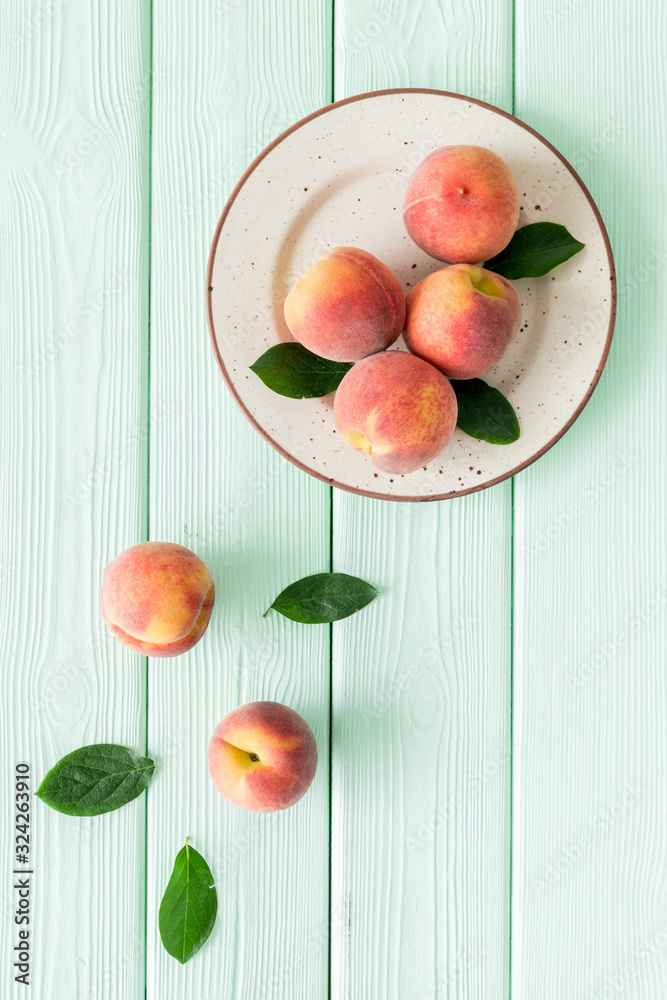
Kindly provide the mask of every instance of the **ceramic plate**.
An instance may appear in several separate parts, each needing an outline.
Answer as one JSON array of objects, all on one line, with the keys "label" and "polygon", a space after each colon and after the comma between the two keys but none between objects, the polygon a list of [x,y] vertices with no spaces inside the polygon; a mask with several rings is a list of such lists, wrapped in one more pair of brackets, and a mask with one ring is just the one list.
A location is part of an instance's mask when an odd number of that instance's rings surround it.
[{"label": "ceramic plate", "polygon": [[[339,488],[369,496],[406,501],[451,498],[488,487],[527,467],[558,440],[582,410],[599,378],[610,346],[615,313],[615,274],[608,237],[599,213],[585,185],[564,158],[536,132],[503,111],[461,95],[428,90],[398,90],[363,95],[333,104],[295,124],[263,151],[245,173],[229,199],[216,230],[209,258],[207,304],[210,331],[219,366],[232,394],[252,424],[276,450],[306,472]],[[458,430],[437,459],[421,470],[403,475],[380,473],[369,459],[347,446],[334,431],[333,397],[296,401],[273,393],[248,368],[270,345],[292,339],[283,317],[283,302],[291,286],[329,247],[356,246],[371,252],[394,271],[406,292],[421,278],[444,265],[417,249],[403,228],[402,205],[409,176],[429,151],[446,144],[474,144],[491,148],[506,160],[517,182],[521,206],[519,227],[540,220],[564,224],[586,249],[545,277],[516,281],[524,312],[520,334],[501,364],[484,378],[509,398],[520,420],[521,436],[512,446],[496,446],[474,440]]]}]

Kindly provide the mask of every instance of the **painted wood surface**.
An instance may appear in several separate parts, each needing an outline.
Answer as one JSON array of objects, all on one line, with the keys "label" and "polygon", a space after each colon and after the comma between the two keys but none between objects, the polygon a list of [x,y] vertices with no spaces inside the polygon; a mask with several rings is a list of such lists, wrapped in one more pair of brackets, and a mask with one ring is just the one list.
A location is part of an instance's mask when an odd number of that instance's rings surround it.
[{"label": "painted wood surface", "polygon": [[[329,849],[329,627],[295,626],[275,614],[261,616],[285,585],[329,566],[329,489],[286,463],[257,435],[234,404],[216,366],[206,327],[204,285],[209,246],[226,198],[248,163],[279,131],[328,101],[329,18],[324,4],[241,2],[183,4],[161,0],[154,5],[154,72],[165,71],[153,105],[153,151],[151,361],[150,537],[178,541],[194,549],[209,566],[217,586],[216,607],[206,639],[183,659],[149,665],[149,741],[162,765],[149,795],[147,997],[254,1000],[288,997],[298,1000],[326,996],[328,973]],[[285,814],[248,814],[220,798],[207,772],[206,747],[217,722],[234,707],[261,698],[288,703],[311,723],[321,752],[316,781],[304,800]],[[186,838],[208,859],[218,887],[219,916],[208,946],[183,968],[162,949],[157,930],[157,910],[175,855]],[[174,414],[158,423],[160,405]]]},{"label": "painted wood surface", "polygon": [[[667,995],[667,922],[664,843],[667,836],[667,790],[664,779],[667,721],[665,674],[667,586],[664,488],[667,466],[662,437],[667,351],[664,332],[667,315],[667,296],[663,279],[665,212],[663,199],[655,195],[664,179],[664,108],[667,90],[664,68],[667,17],[663,4],[646,3],[638,20],[632,3],[552,3],[545,9],[517,0],[516,114],[549,136],[582,173],[607,222],[616,257],[620,304],[615,341],[605,374],[588,408],[557,448],[515,480],[515,709],[513,955],[513,997],[658,998]],[[557,215],[557,196],[546,207]]]},{"label": "painted wood surface", "polygon": [[[0,281],[7,334],[0,396],[3,518],[0,528],[1,623],[5,659],[0,790],[8,810],[14,764],[29,759],[35,784],[61,755],[85,743],[111,739],[150,752],[159,765],[148,795],[109,816],[79,821],[33,806],[33,995],[55,1000],[123,998],[425,1000],[449,998],[662,998],[667,992],[665,732],[665,469],[661,404],[666,369],[662,183],[665,11],[653,0],[638,13],[628,0],[457,4],[447,0],[411,5],[391,0],[219,0],[187,6],[156,0],[152,6],[34,1],[1,9]],[[556,143],[588,182],[609,227],[619,272],[619,323],[608,369],[584,414],[556,448],[509,485],[440,505],[392,505],[331,492],[282,460],[252,431],[224,389],[207,340],[203,290],[208,247],[225,198],[253,156],[290,123],[333,98],[390,86],[428,86],[471,93],[516,113]],[[118,552],[144,537],[178,540],[205,558],[217,582],[217,606],[206,640],[180,660],[147,662],[115,645],[103,630],[97,604],[102,566]],[[206,745],[216,723],[231,707],[258,698],[275,698],[298,709],[314,727],[322,758],[314,789],[292,811],[263,818],[236,810],[215,795],[206,766]],[[166,955],[157,935],[157,908],[177,852],[187,836],[210,862],[219,892],[219,918],[207,947],[185,968]],[[283,585],[331,565],[377,583],[379,601],[332,629],[300,627],[263,612]],[[12,950],[12,893],[6,879],[0,935],[5,956]],[[0,852],[11,858],[13,837],[5,817],[0,825]],[[543,204],[557,216],[557,199],[547,192]]]},{"label": "painted wood surface", "polygon": [[[333,627],[332,914],[346,931],[332,936],[332,997],[359,1000],[420,1000],[455,997],[501,1000],[509,995],[509,918],[511,483],[481,494],[441,504],[393,505],[336,492],[333,499],[333,568],[362,575],[381,588],[381,598],[361,615]],[[449,3],[414,6],[339,0],[336,5],[335,66],[336,98],[383,87],[418,86],[462,91],[511,109],[511,3],[494,5],[490,18],[459,21],[454,41]]]},{"label": "painted wood surface", "polygon": [[0,13],[0,213],[0,294],[3,312],[3,359],[0,395],[0,464],[3,470],[0,533],[3,671],[0,853],[3,859],[0,995],[48,998],[139,997],[144,990],[145,798],[104,818],[78,819],[63,816],[31,800],[32,987],[15,984],[11,957],[19,936],[13,917],[19,900],[10,880],[14,857],[13,776],[16,762],[29,761],[33,792],[48,769],[64,754],[84,744],[114,740],[143,751],[145,735],[145,663],[110,640],[102,624],[98,604],[101,569],[118,551],[145,537],[146,523],[148,210],[150,12],[111,0],[97,4],[3,4]]}]

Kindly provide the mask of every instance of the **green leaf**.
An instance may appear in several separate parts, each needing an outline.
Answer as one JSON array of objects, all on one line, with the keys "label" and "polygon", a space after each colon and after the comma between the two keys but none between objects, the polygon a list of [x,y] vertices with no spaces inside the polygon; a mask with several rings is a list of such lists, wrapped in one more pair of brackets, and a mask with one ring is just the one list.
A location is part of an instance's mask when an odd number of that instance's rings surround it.
[{"label": "green leaf", "polygon": [[490,386],[480,379],[452,380],[451,384],[457,396],[458,408],[457,426],[471,437],[500,445],[507,445],[517,440],[520,435],[520,426],[514,409],[500,391]]},{"label": "green leaf", "polygon": [[336,362],[322,358],[312,353],[296,341],[276,345],[268,349],[250,368],[264,383],[268,388],[281,395],[298,399],[324,396],[336,390],[342,379],[352,365],[346,362]]},{"label": "green leaf", "polygon": [[159,931],[162,942],[167,952],[183,965],[196,954],[207,940],[215,923],[217,911],[217,895],[212,874],[204,858],[190,846],[186,837],[185,845],[177,854],[172,873],[161,902],[159,912]]},{"label": "green leaf", "polygon": [[63,757],[47,774],[35,794],[47,805],[60,812],[74,816],[94,816],[117,809],[140,795],[150,782],[155,766],[154,761],[138,754],[126,747],[112,744],[99,744],[82,747]]},{"label": "green leaf", "polygon": [[369,604],[379,594],[375,588],[361,579],[342,573],[323,573],[306,577],[292,584],[282,591],[272,604],[271,608],[288,618],[295,621],[310,624],[328,623],[346,618]]},{"label": "green leaf", "polygon": [[506,248],[499,254],[484,263],[484,267],[509,279],[517,279],[544,275],[582,250],[585,245],[573,238],[564,226],[549,222],[541,222],[525,226],[517,230]]}]

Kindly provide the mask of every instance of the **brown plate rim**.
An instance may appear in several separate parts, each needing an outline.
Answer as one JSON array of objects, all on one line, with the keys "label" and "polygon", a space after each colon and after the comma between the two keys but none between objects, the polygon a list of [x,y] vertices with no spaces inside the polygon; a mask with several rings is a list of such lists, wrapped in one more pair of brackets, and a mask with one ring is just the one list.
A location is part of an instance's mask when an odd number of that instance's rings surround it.
[{"label": "brown plate rim", "polygon": [[[535,462],[554,446],[569,429],[584,409],[598,383],[609,355],[615,324],[617,303],[616,274],[610,240],[599,210],[587,186],[566,158],[540,133],[510,113],[489,103],[459,93],[427,88],[392,88],[358,94],[326,105],[296,122],[267,145],[246,169],[229,197],[218,222],[209,253],[206,278],[206,309],[209,332],[216,359],[222,375],[236,403],[257,432],[281,455],[301,470],[327,484],[357,495],[394,502],[420,502],[454,499],[487,489],[511,478]],[[339,482],[334,478],[327,477],[298,460],[270,436],[243,402],[227,370],[218,346],[212,315],[212,275],[221,231],[235,200],[248,178],[267,155],[288,136],[307,123],[335,109],[354,102],[372,98],[399,94],[428,94],[462,100],[492,111],[514,122],[543,143],[564,165],[574,178],[590,204],[602,233],[610,270],[611,305],[610,320],[604,348],[599,364],[580,404],[570,418],[554,437],[528,459],[495,479],[470,488],[430,496],[390,495],[362,489]]]}]

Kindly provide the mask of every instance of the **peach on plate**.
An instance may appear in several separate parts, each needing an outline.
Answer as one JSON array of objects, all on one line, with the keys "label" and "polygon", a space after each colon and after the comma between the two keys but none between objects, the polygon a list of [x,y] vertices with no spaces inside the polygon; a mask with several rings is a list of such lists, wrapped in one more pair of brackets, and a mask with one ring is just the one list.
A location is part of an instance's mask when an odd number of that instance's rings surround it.
[{"label": "peach on plate", "polygon": [[339,362],[355,361],[391,346],[401,333],[405,315],[404,295],[397,278],[382,262],[364,250],[348,247],[339,247],[326,252],[293,287],[285,300],[284,311],[286,322],[295,339],[312,352],[322,357]]},{"label": "peach on plate", "polygon": [[476,146],[460,145],[439,148],[430,153],[416,169],[410,178],[404,203],[403,218],[408,234],[423,251],[438,259],[454,263],[469,263],[484,262],[497,254],[507,246],[516,230],[520,209],[518,192],[511,172],[500,156],[488,149]]},{"label": "peach on plate", "polygon": [[457,422],[457,400],[449,381],[431,365],[412,355],[401,351],[391,351],[376,354],[359,362],[345,375],[338,388],[334,402],[334,415],[338,431],[346,442],[371,458],[376,467],[384,472],[400,474],[411,472],[425,465],[436,457],[451,437]]},{"label": "peach on plate", "polygon": [[432,273],[420,281],[406,297],[407,312],[404,339],[410,351],[436,367],[450,379],[469,379],[481,376],[499,363],[518,331],[521,319],[521,304],[515,288],[507,279],[483,268],[467,264],[456,264]]},{"label": "peach on plate", "polygon": [[101,597],[101,609],[105,623],[114,636],[127,647],[150,657],[172,657],[185,652],[194,646],[206,631],[215,599],[215,586],[208,569],[201,559],[189,549],[174,543],[152,541],[138,544],[125,550],[105,567]]},{"label": "peach on plate", "polygon": [[244,705],[232,711],[219,722],[210,741],[208,752],[208,767],[215,786],[221,795],[237,806],[255,812],[269,812],[285,809],[296,803],[307,792],[316,772],[318,752],[314,734],[304,719],[289,707],[273,701],[261,701]]}]

